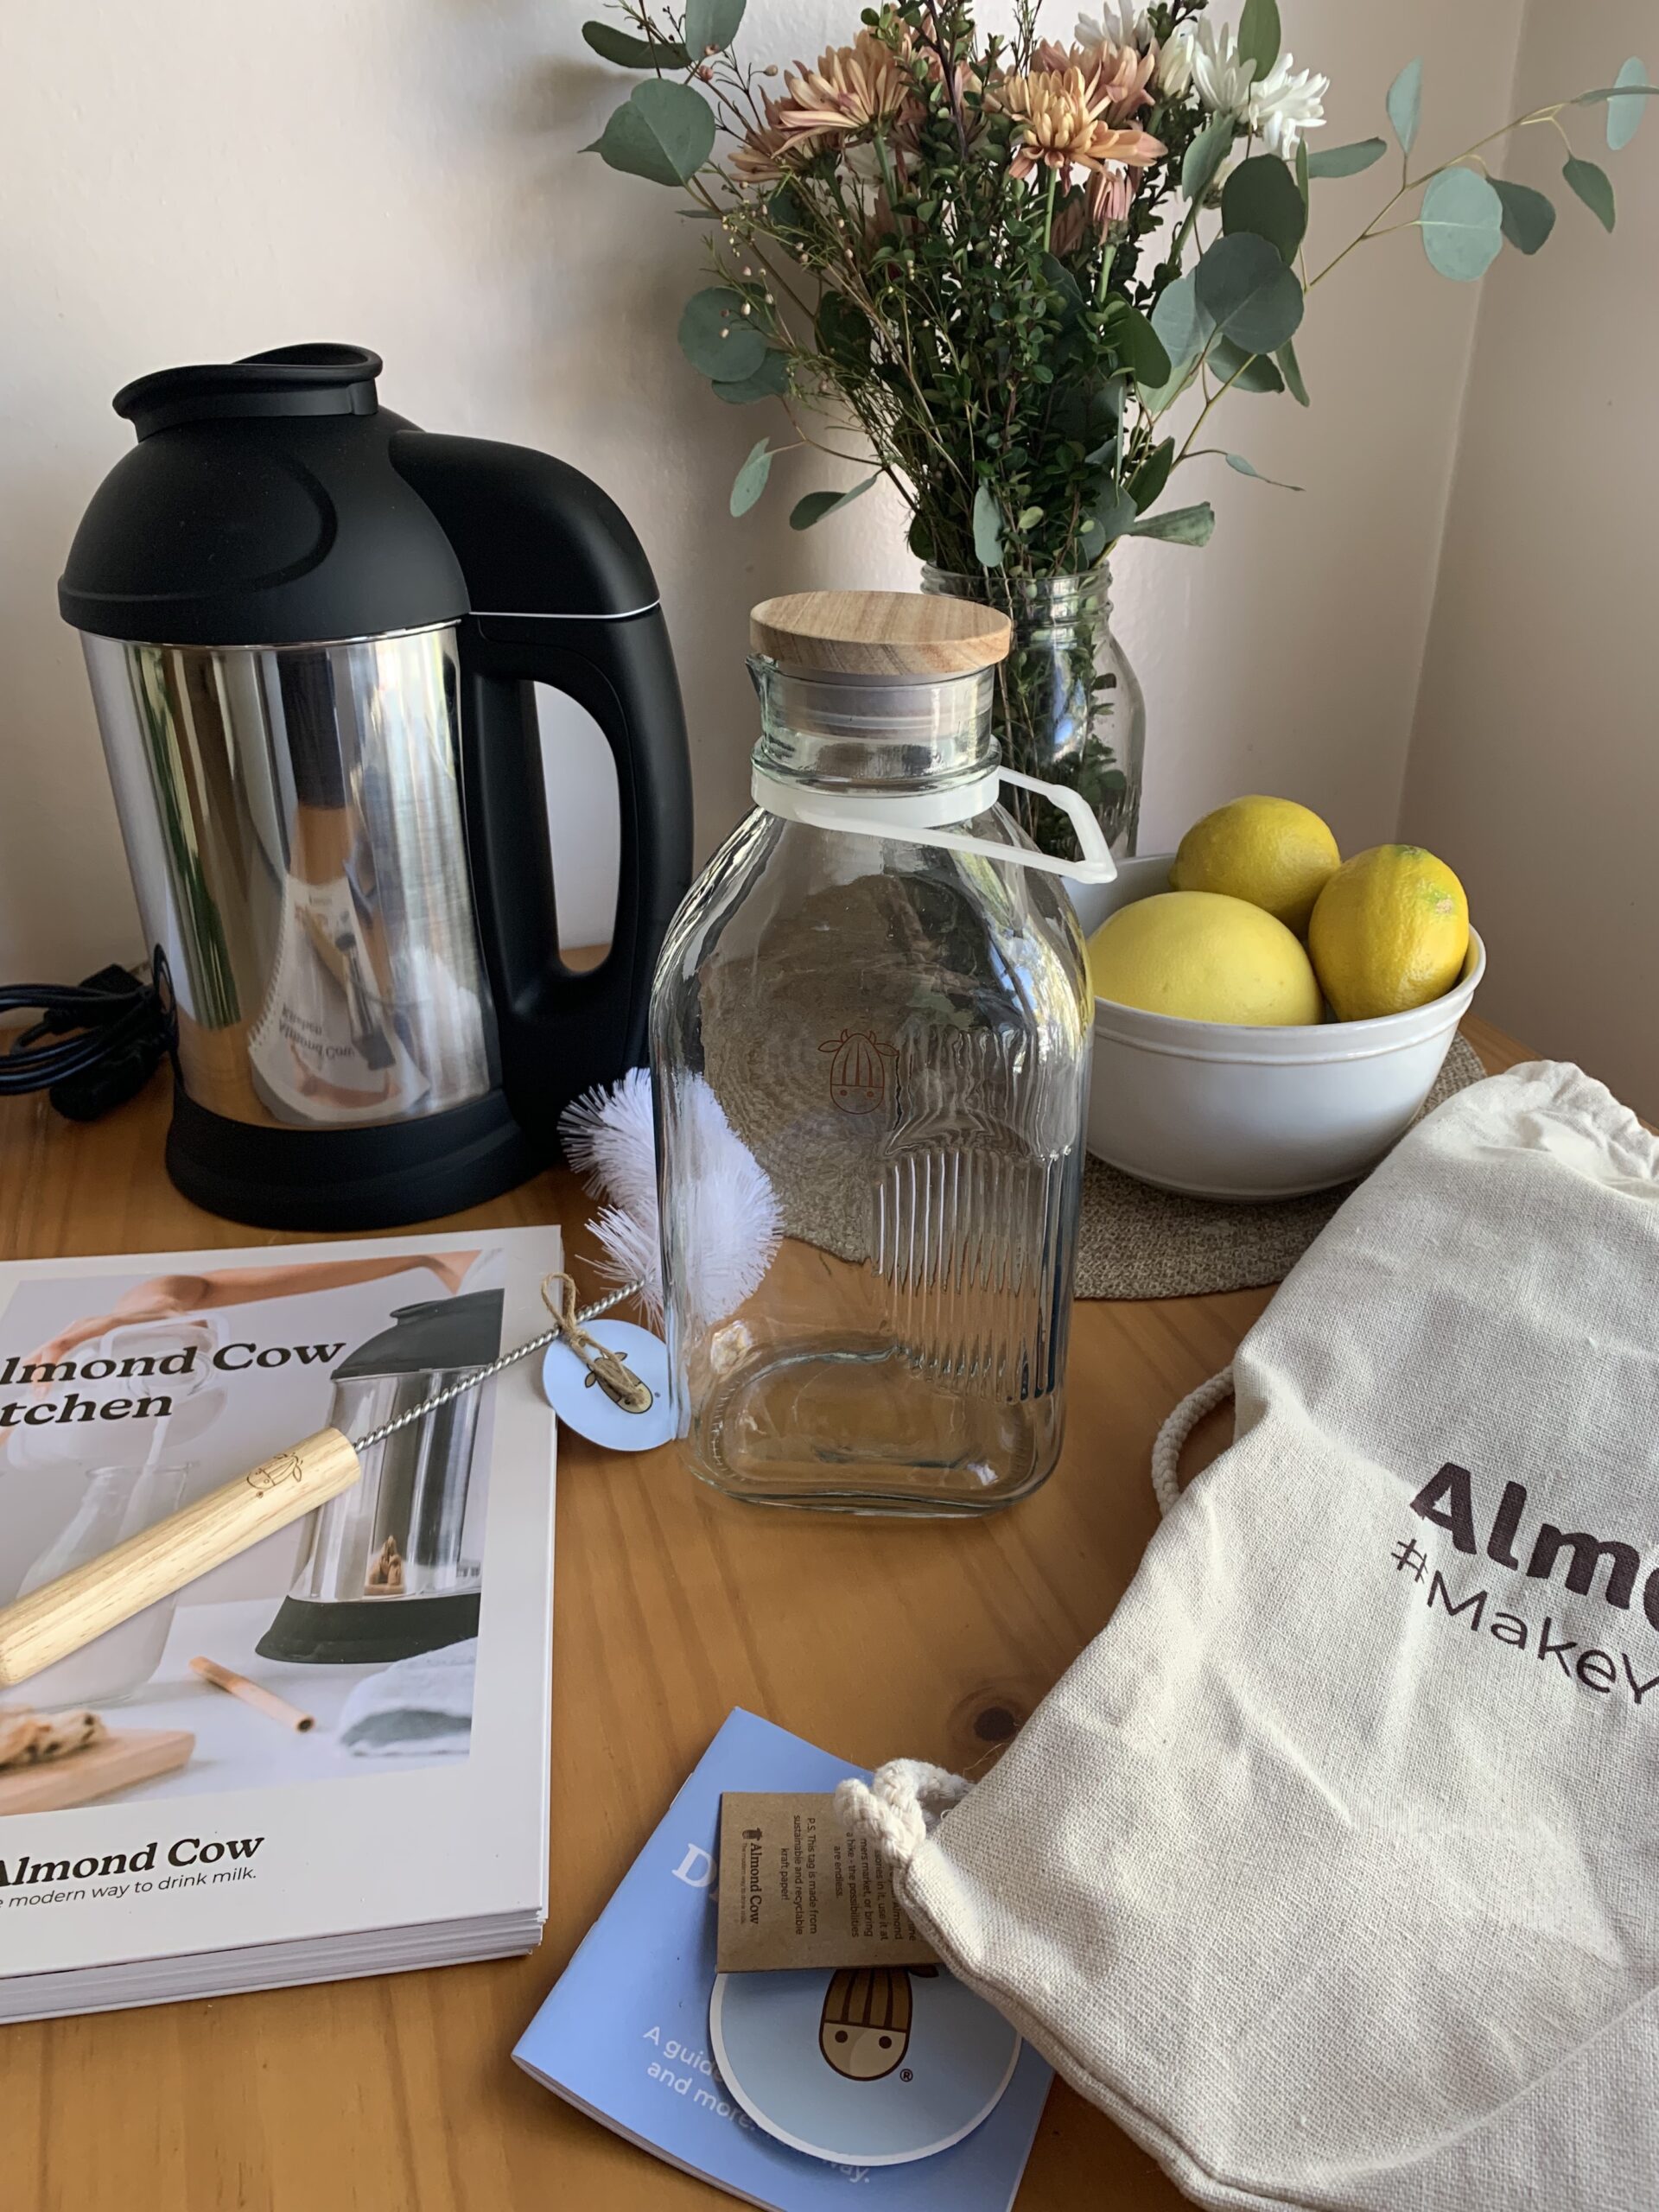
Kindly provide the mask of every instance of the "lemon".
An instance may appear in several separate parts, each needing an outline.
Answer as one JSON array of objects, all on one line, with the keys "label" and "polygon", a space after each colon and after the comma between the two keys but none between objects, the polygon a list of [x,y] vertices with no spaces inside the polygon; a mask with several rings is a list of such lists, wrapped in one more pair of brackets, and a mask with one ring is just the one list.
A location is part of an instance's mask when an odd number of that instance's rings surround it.
[{"label": "lemon", "polygon": [[1457,981],[1465,960],[1469,935],[1467,900],[1462,885],[1450,868],[1419,846],[1389,843],[1349,859],[1330,879],[1316,902],[1309,928],[1309,950],[1325,995],[1339,1020],[1359,1020],[1404,1012],[1441,996]]},{"label": "lemon", "polygon": [[1223,893],[1253,903],[1298,932],[1304,931],[1317,896],[1341,861],[1338,843],[1325,823],[1308,808],[1285,798],[1250,795],[1233,801],[1203,817],[1183,837],[1169,879],[1172,890]]},{"label": "lemon", "polygon": [[1236,898],[1209,893],[1173,891],[1147,897],[1117,910],[1093,934],[1087,944],[1090,976],[1096,996],[1158,1014],[1250,1027],[1317,1023],[1323,1014],[1319,984],[1304,947],[1286,926],[1258,906]]}]

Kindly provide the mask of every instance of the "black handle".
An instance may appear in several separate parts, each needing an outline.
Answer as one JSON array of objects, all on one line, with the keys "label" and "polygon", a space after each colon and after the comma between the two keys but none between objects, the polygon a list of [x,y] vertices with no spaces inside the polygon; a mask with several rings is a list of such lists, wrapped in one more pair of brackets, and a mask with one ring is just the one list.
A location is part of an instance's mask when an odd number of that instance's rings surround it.
[{"label": "black handle", "polygon": [[[567,465],[527,449],[409,431],[393,436],[393,462],[434,512],[454,545],[474,612],[461,625],[461,725],[462,787],[474,901],[499,1023],[502,1084],[513,1115],[543,1158],[557,1156],[556,1117],[573,1097],[645,1059],[650,985],[664,932],[691,880],[691,803],[689,756],[673,658],[651,571],[626,519],[599,488]],[[582,704],[602,729],[616,766],[621,832],[617,913],[610,952],[596,969],[573,971],[561,961],[542,752],[531,683],[544,683]]]}]

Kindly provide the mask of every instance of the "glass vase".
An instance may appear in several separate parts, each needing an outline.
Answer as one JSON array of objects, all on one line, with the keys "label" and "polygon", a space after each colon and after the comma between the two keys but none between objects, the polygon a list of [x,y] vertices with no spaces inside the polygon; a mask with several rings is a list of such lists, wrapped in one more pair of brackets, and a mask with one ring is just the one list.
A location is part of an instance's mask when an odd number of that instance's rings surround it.
[{"label": "glass vase", "polygon": [[[929,566],[923,569],[923,590],[989,603],[1008,613],[1014,627],[1013,648],[997,672],[992,723],[1006,766],[1023,773],[1072,787],[1084,798],[1102,826],[1115,858],[1131,856],[1136,852],[1143,772],[1145,707],[1141,687],[1111,627],[1109,572],[1103,565],[1082,573],[1028,577],[988,570],[969,575]],[[1071,832],[1060,810],[1035,795],[1021,793],[1009,809],[1041,849],[1060,855],[1075,850]]]}]

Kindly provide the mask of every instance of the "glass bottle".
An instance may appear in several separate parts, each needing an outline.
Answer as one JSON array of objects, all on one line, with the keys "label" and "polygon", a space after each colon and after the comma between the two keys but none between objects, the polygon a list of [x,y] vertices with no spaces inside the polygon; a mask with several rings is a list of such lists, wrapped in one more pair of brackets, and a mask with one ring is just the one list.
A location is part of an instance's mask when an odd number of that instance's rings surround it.
[{"label": "glass bottle", "polygon": [[[1146,716],[1142,688],[1111,626],[1110,574],[1103,564],[1084,572],[1036,577],[987,570],[970,575],[924,567],[923,590],[982,601],[1008,614],[1013,625],[1013,647],[997,671],[993,727],[1008,766],[1044,781],[1062,783],[1079,793],[1096,816],[1115,857],[1133,856],[1136,851],[1142,788]],[[1068,831],[1059,810],[1039,795],[1019,794],[1009,809],[1042,850],[1069,851]]]},{"label": "glass bottle", "polygon": [[1089,1063],[1090,1009],[1080,932],[1059,876],[1109,877],[1113,868],[1091,815],[1069,791],[1056,798],[1078,823],[1083,862],[1038,855],[997,800],[1002,772],[991,732],[992,669],[1007,645],[1006,620],[956,600],[837,592],[765,602],[752,620],[763,730],[753,757],[755,808],[706,867],[673,925],[658,970],[652,1021],[670,1355],[680,1430],[693,1471],[728,1494],[766,1503],[897,1514],[969,1514],[1007,1504],[1038,1487],[1058,1456]]}]

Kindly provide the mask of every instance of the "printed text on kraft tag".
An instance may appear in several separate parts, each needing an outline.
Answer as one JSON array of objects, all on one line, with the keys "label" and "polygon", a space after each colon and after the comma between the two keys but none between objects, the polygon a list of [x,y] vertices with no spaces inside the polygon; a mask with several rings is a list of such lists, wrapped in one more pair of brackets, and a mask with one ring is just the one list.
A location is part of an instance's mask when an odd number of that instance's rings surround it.
[{"label": "printed text on kraft tag", "polygon": [[842,1827],[830,1795],[727,1792],[722,1798],[720,1836],[717,1962],[720,1972],[923,1965],[937,1957],[894,1896],[887,1867],[865,1840]]}]

